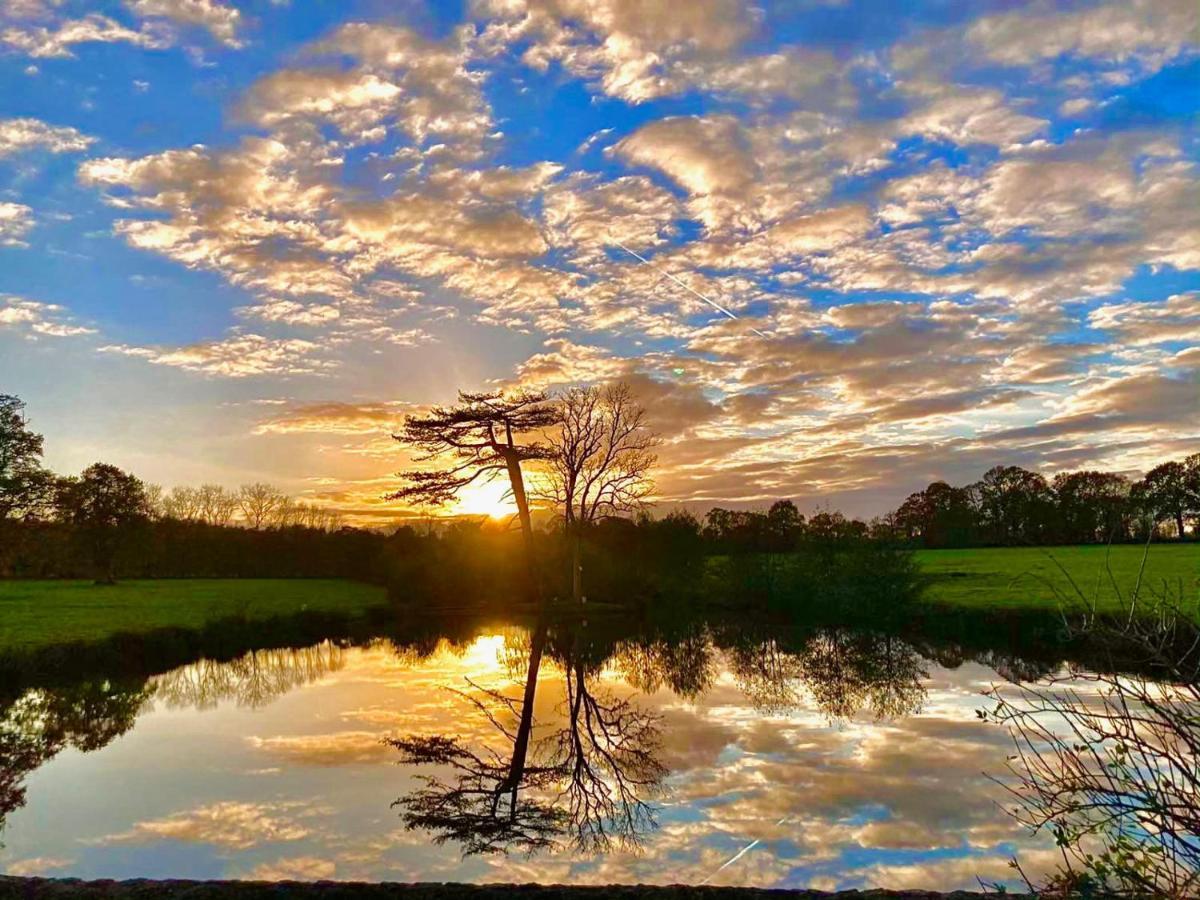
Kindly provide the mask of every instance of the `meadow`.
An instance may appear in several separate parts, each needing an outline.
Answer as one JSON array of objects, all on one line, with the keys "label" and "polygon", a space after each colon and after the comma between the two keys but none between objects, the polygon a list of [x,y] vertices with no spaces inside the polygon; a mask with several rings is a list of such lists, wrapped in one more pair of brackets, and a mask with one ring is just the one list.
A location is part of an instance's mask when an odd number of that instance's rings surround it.
[{"label": "meadow", "polygon": [[29,651],[60,643],[101,640],[118,633],[145,633],[165,627],[198,628],[223,619],[264,620],[305,611],[358,613],[385,603],[385,591],[379,587],[347,580],[327,579],[164,579],[124,581],[112,586],[98,586],[89,581],[0,581],[0,653],[16,650]]},{"label": "meadow", "polygon": [[924,601],[976,608],[1049,608],[1062,601],[1077,603],[1080,593],[1090,601],[1095,597],[1099,608],[1111,610],[1121,609],[1141,577],[1142,597],[1165,596],[1182,607],[1195,609],[1200,585],[1200,544],[1165,544],[1101,546],[1097,545],[1014,548],[979,548],[956,550],[922,550],[914,554],[920,570],[929,578]]},{"label": "meadow", "polygon": [[[163,627],[200,628],[223,619],[263,620],[305,611],[357,614],[386,602],[385,589],[345,579],[164,579],[123,581],[113,586],[97,586],[88,581],[0,581],[0,651],[27,651],[62,643],[101,640],[118,633],[145,633]],[[1102,608],[1117,610],[1136,584],[1145,554],[1147,563],[1141,577],[1145,595],[1164,594],[1195,610],[1200,582],[1200,544],[1154,544],[1147,551],[1142,546],[1078,546],[916,551],[915,558],[927,581],[922,602],[975,609],[1049,609],[1063,600],[1078,601],[1077,588],[1086,598],[1097,597]]]}]

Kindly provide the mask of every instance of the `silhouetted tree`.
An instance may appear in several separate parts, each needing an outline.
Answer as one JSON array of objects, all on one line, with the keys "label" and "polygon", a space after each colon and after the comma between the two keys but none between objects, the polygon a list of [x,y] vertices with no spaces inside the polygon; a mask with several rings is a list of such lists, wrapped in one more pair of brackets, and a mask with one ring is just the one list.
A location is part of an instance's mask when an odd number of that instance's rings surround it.
[{"label": "silhouetted tree", "polygon": [[400,476],[409,483],[388,497],[437,506],[454,499],[463,488],[477,481],[488,482],[500,476],[507,476],[524,538],[531,590],[538,591],[534,559],[532,522],[522,468],[523,461],[550,459],[554,451],[544,443],[535,440],[522,442],[522,438],[555,424],[558,414],[543,392],[521,390],[514,392],[470,393],[459,391],[459,404],[451,407],[434,407],[427,415],[406,417],[401,434],[393,436],[398,442],[417,451],[417,462],[436,461],[444,463],[441,468],[405,471]]},{"label": "silhouetted tree", "polygon": [[994,543],[1009,545],[1038,543],[1043,536],[1052,504],[1053,495],[1045,478],[1037,473],[1015,466],[997,466],[987,471],[976,487],[979,498],[981,525],[987,537]]},{"label": "silhouetted tree", "polygon": [[276,512],[286,499],[280,490],[268,484],[259,482],[243,485],[237,493],[238,504],[247,527],[257,530],[268,526]]},{"label": "silhouetted tree", "polygon": [[1152,468],[1134,488],[1134,498],[1158,521],[1169,518],[1176,526],[1177,536],[1180,541],[1185,539],[1185,521],[1194,508],[1196,488],[1190,483],[1188,466],[1182,461],[1170,461]]},{"label": "silhouetted tree", "polygon": [[920,538],[922,545],[928,548],[959,547],[967,546],[973,539],[978,513],[971,489],[953,487],[942,481],[931,483],[925,490],[910,495],[896,512],[895,522],[909,541]]},{"label": "silhouetted tree", "polygon": [[574,387],[563,393],[557,402],[557,429],[549,440],[551,451],[547,495],[562,511],[566,534],[571,545],[572,593],[576,602],[582,598],[581,544],[584,530],[603,517],[625,514],[639,510],[654,488],[648,473],[657,459],[652,449],[659,441],[647,424],[645,410],[634,401],[631,389],[625,383],[607,386]]},{"label": "silhouetted tree", "polygon": [[1056,475],[1052,484],[1059,537],[1069,542],[1119,541],[1127,537],[1131,527],[1130,484],[1126,478],[1118,474],[1095,471],[1082,471]]},{"label": "silhouetted tree", "polygon": [[89,549],[98,584],[115,584],[114,563],[118,551],[134,527],[147,521],[150,513],[144,486],[140,480],[112,465],[97,463],[84,470],[80,477],[61,479],[56,494],[56,507],[61,518],[70,524]]}]

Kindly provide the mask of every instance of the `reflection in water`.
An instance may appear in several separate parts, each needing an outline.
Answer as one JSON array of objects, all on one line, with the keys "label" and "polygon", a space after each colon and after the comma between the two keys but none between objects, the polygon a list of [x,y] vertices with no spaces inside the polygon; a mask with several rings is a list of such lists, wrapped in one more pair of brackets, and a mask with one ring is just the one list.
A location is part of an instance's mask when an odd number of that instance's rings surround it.
[{"label": "reflection in water", "polygon": [[69,689],[53,690],[32,689],[24,693],[4,709],[0,722],[0,831],[4,826],[7,815],[24,804],[26,795],[24,783],[27,775],[69,747],[85,752],[100,749],[131,728],[149,693],[148,689],[120,689],[107,682],[85,682]]},{"label": "reflection in water", "polygon": [[[398,800],[407,828],[429,830],[439,844],[451,839],[461,845],[465,854],[536,850],[554,846],[564,834],[580,852],[605,852],[614,843],[635,847],[642,832],[654,826],[653,811],[646,800],[658,790],[666,771],[654,756],[660,738],[657,719],[641,710],[636,704],[597,685],[582,656],[561,647],[555,659],[565,678],[565,698],[559,727],[534,739],[536,690],[548,637],[547,623],[539,621],[529,642],[523,689],[519,699],[469,682],[472,693],[462,692],[477,714],[485,718],[505,748],[503,754],[486,745],[473,750],[460,739],[445,735],[401,737],[389,742],[401,752],[402,761],[416,766],[435,765],[450,769],[449,776],[423,775],[423,786]],[[504,658],[510,673],[517,665],[511,648]]]},{"label": "reflection in water", "polygon": [[[1003,768],[1005,736],[975,721],[979,693],[999,673],[1022,677],[1057,670],[1053,649],[1029,660],[1009,638],[1030,628],[972,626],[940,638],[962,622],[930,623],[920,632],[794,621],[685,621],[664,623],[544,621],[519,627],[507,622],[414,622],[356,647],[326,642],[302,649],[258,650],[221,663],[203,659],[165,674],[111,682],[95,675],[12,690],[0,712],[0,817],[29,802],[9,819],[0,868],[29,872],[56,860],[56,873],[94,877],[316,877],[456,881],[696,882],[716,872],[715,882],[804,887],[972,887],[977,874],[1002,879],[1014,847],[1038,848],[997,810],[982,771]],[[753,840],[755,850],[720,868]]]},{"label": "reflection in water", "polygon": [[845,721],[869,707],[876,720],[919,713],[924,696],[922,659],[911,646],[893,636],[834,629],[818,630],[792,652],[773,638],[758,639],[741,629],[721,633],[733,643],[720,649],[706,627],[688,631],[679,642],[626,640],[608,654],[585,653],[577,630],[567,629],[551,644],[549,656],[562,675],[564,697],[553,726],[534,739],[536,694],[549,636],[547,623],[540,621],[527,642],[506,642],[505,663],[509,673],[525,672],[520,698],[470,682],[470,692],[456,692],[490,727],[502,750],[483,740],[469,741],[447,734],[407,736],[390,740],[406,765],[439,767],[445,774],[421,775],[422,786],[397,800],[406,828],[429,830],[437,842],[455,841],[466,855],[551,848],[564,839],[577,853],[604,853],[618,846],[634,849],[656,822],[651,800],[661,792],[668,770],[656,755],[661,745],[659,717],[642,710],[634,696],[621,696],[600,684],[600,675],[609,659],[633,687],[649,693],[665,686],[682,698],[695,698],[713,687],[721,659],[739,688],[760,714],[781,715],[800,709],[809,697],[830,721]]},{"label": "reflection in water", "polygon": [[205,659],[149,679],[147,683],[148,692],[171,708],[210,709],[221,701],[233,700],[240,706],[257,708],[296,688],[317,680],[341,668],[344,663],[344,649],[326,640],[315,646],[297,649],[287,648],[252,651],[228,663]]},{"label": "reflection in water", "polygon": [[328,641],[309,648],[255,650],[227,663],[204,659],[152,678],[135,687],[119,687],[107,681],[87,681],[63,688],[36,688],[25,691],[3,709],[0,721],[0,831],[4,827],[7,815],[24,804],[26,794],[25,777],[69,747],[85,753],[101,749],[132,728],[139,713],[153,700],[162,701],[167,708],[210,709],[223,700],[234,700],[240,706],[259,707],[297,687],[316,680],[342,667],[344,650]]}]

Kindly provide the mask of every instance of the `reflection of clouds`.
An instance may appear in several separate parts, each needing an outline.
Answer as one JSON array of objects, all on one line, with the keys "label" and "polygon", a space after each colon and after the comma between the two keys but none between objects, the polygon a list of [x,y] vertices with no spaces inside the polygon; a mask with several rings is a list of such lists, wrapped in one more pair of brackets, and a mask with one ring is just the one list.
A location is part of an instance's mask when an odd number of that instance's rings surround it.
[{"label": "reflection of clouds", "polygon": [[98,844],[149,843],[164,839],[216,845],[229,850],[246,850],[262,842],[297,841],[308,836],[311,831],[297,821],[291,809],[295,804],[259,804],[235,802],[222,802],[171,815],[164,818],[137,822],[130,831],[107,836],[99,840]]},{"label": "reflection of clouds", "polygon": [[[70,875],[78,871],[67,860],[83,838],[95,854],[114,844],[154,845],[169,841],[216,846],[228,856],[227,877],[553,883],[696,883],[711,874],[755,839],[760,842],[710,882],[760,886],[977,888],[976,873],[990,880],[1011,877],[1006,861],[1016,851],[1032,874],[1054,862],[994,804],[1000,792],[982,773],[1002,773],[1008,745],[1004,730],[976,721],[974,711],[988,702],[978,693],[997,678],[994,670],[970,662],[949,670],[924,660],[922,713],[877,721],[871,707],[833,722],[802,684],[786,707],[767,714],[741,690],[724,652],[711,652],[708,673],[694,673],[707,689],[681,698],[643,657],[667,654],[628,655],[596,676],[597,687],[631,699],[646,712],[662,716],[661,762],[670,771],[655,830],[647,835],[641,853],[616,850],[600,857],[567,853],[463,860],[455,845],[434,846],[426,833],[405,831],[390,802],[410,785],[414,771],[396,766],[396,752],[381,742],[385,736],[453,734],[473,748],[489,747],[495,732],[454,689],[468,690],[466,679],[515,697],[517,635],[496,634],[398,655],[385,645],[344,651],[316,685],[301,680],[267,706],[154,707],[123,742],[138,761],[151,806],[127,810],[107,785],[120,758],[106,750],[73,758],[100,802],[128,818],[84,819],[50,834],[30,822],[32,845],[11,847],[14,858],[59,860]],[[565,685],[561,668],[547,659],[535,702],[539,727],[550,730],[562,722]],[[177,764],[158,765],[158,754],[194,759],[196,733],[205,734],[204,757],[196,761],[186,788],[180,788]],[[270,779],[245,776],[265,767],[276,773]],[[222,673],[210,671],[204,683],[225,683]],[[635,680],[651,692],[633,691]]]},{"label": "reflection of clouds", "polygon": [[264,881],[320,880],[330,880],[336,875],[336,863],[330,860],[307,856],[284,858],[257,866],[246,876],[249,880]]},{"label": "reflection of clouds", "polygon": [[392,750],[381,743],[378,733],[363,731],[345,731],[335,733],[307,735],[262,737],[252,736],[247,739],[251,746],[284,761],[302,765],[334,766],[376,762],[392,757]]}]

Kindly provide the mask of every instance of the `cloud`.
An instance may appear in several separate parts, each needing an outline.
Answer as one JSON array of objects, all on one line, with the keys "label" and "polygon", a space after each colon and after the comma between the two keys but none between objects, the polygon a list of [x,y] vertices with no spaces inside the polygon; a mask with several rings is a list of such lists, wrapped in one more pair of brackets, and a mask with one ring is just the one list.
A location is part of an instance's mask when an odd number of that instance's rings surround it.
[{"label": "cloud", "polygon": [[178,347],[153,347],[122,345],[108,345],[98,348],[102,351],[144,359],[153,364],[170,366],[207,375],[235,378],[269,375],[275,376],[318,373],[328,368],[328,363],[319,357],[320,345],[303,339],[270,338],[255,334],[235,334],[223,339]]},{"label": "cloud", "polygon": [[330,434],[389,434],[396,428],[406,409],[405,404],[387,403],[358,404],[338,402],[328,402],[292,407],[285,412],[259,423],[254,430],[255,434],[323,433]]},{"label": "cloud", "polygon": [[77,44],[125,42],[148,49],[163,49],[171,45],[173,36],[167,31],[154,25],[144,25],[137,29],[130,28],[105,15],[93,13],[79,19],[65,20],[50,26],[18,25],[0,30],[0,44],[34,58],[73,58],[72,47]]},{"label": "cloud", "polygon": [[12,119],[0,119],[0,158],[11,156],[34,149],[43,149],[52,153],[80,152],[88,149],[95,139],[84,135],[74,128],[63,126],[54,126],[33,118],[14,118]]},{"label": "cloud", "polygon": [[527,66],[543,71],[556,62],[578,77],[596,82],[605,93],[636,103],[679,92],[721,66],[756,29],[755,12],[736,0],[703,0],[674,7],[614,0],[583,2],[576,0],[478,0],[473,5],[473,15],[486,21],[481,43],[495,52],[512,45],[528,44],[521,58]]},{"label": "cloud", "polygon": [[315,57],[352,58],[358,63],[351,69],[333,67],[284,69],[262,78],[251,87],[239,105],[240,116],[263,128],[279,129],[305,122],[330,122],[355,143],[379,142],[395,124],[417,145],[435,140],[452,142],[454,155],[477,156],[493,126],[489,109],[482,95],[479,76],[467,69],[469,30],[460,29],[444,41],[428,41],[409,29],[354,23],[342,26],[329,37],[311,46],[308,54]]},{"label": "cloud", "polygon": [[380,734],[372,732],[346,731],[328,734],[264,737],[252,736],[247,739],[253,748],[299,765],[329,766],[340,766],[377,762],[394,757],[394,750],[383,742]]},{"label": "cloud", "polygon": [[126,0],[126,5],[136,14],[142,17],[153,17],[169,19],[180,24],[198,26],[207,30],[217,39],[228,46],[236,48],[243,45],[237,35],[242,19],[239,10],[218,0]]},{"label": "cloud", "polygon": [[1126,302],[1103,305],[1088,313],[1088,322],[1093,327],[1106,331],[1125,345],[1144,346],[1173,342],[1189,342],[1200,343],[1200,293],[1175,294],[1163,302]]},{"label": "cloud", "polygon": [[[77,324],[62,306],[31,300],[14,295],[0,294],[0,330],[9,329],[24,333],[27,338],[35,339],[40,336],[49,337],[68,337],[95,333],[94,329]],[[0,204],[0,221],[2,221],[3,209]]]},{"label": "cloud", "polygon": [[16,203],[0,201],[0,246],[28,247],[23,238],[32,229],[34,222],[32,209],[25,205]]},{"label": "cloud", "polygon": [[174,814],[168,817],[137,822],[129,831],[107,836],[98,840],[99,844],[136,844],[170,840],[213,845],[229,851],[245,851],[261,843],[298,841],[309,836],[310,829],[300,824],[289,805],[281,804],[225,801]]},{"label": "cloud", "polygon": [[1134,60],[1144,67],[1153,70],[1184,51],[1200,25],[1200,17],[1195,4],[1185,0],[1118,0],[1082,8],[1031,14],[1026,10],[982,17],[971,25],[966,32],[967,41],[991,60],[1013,66],[1028,66],[1040,61],[1062,56],[1080,56],[1111,62]]},{"label": "cloud", "polygon": [[5,864],[5,874],[14,877],[29,877],[44,876],[58,873],[72,865],[75,860],[59,857],[34,857],[13,860]]}]

